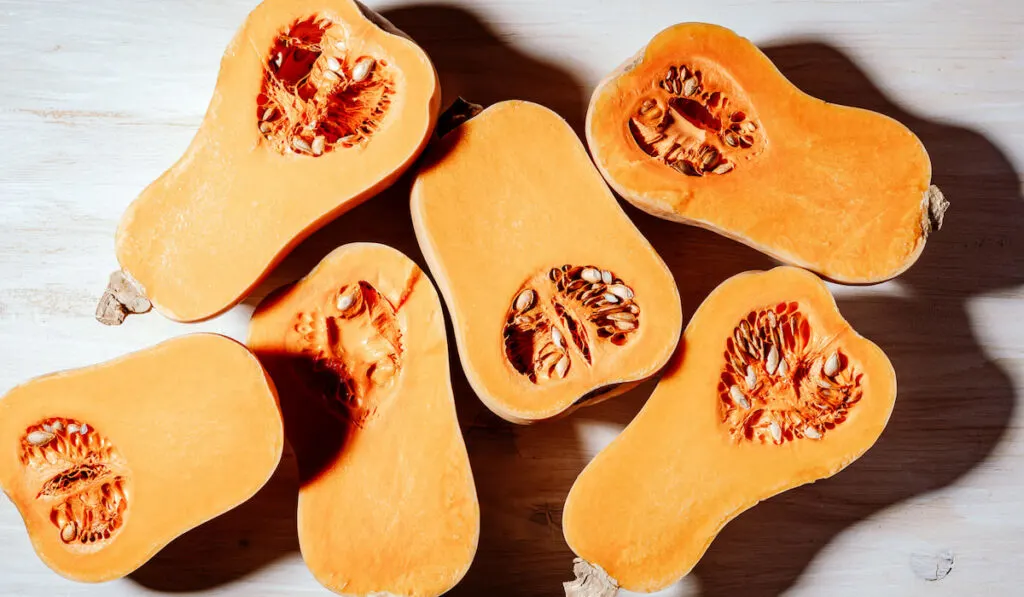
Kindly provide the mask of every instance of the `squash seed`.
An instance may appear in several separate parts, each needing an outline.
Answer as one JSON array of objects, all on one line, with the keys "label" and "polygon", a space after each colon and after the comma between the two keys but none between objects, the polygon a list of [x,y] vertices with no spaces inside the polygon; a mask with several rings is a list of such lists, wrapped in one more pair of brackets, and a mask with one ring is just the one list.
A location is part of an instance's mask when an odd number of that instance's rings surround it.
[{"label": "squash seed", "polygon": [[554,371],[555,375],[560,379],[565,377],[569,368],[570,360],[568,356],[564,356],[555,364]]},{"label": "squash seed", "polygon": [[53,432],[42,430],[37,430],[29,433],[26,437],[26,441],[31,444],[37,446],[43,445],[51,441],[55,436]]},{"label": "squash seed", "polygon": [[369,57],[365,57],[357,61],[352,70],[352,80],[355,82],[360,82],[366,79],[375,64],[375,60]]},{"label": "squash seed", "polygon": [[738,385],[732,385],[729,389],[730,396],[734,402],[743,408],[750,408],[750,403]]},{"label": "squash seed", "polygon": [[774,375],[779,364],[779,353],[776,346],[772,345],[767,355],[766,364],[766,370],[769,375]]},{"label": "squash seed", "polygon": [[514,305],[516,310],[521,312],[533,306],[536,298],[536,293],[531,289],[525,289],[517,295]]},{"label": "squash seed", "polygon": [[565,350],[564,340],[562,335],[558,328],[552,328],[552,341],[555,345],[555,346],[561,350]]},{"label": "squash seed", "polygon": [[748,389],[753,390],[757,383],[757,378],[756,373],[754,369],[751,365],[746,365],[746,372],[745,381]]},{"label": "squash seed", "polygon": [[628,299],[632,298],[632,291],[627,286],[620,284],[616,284],[608,287],[607,290],[611,293],[622,299]]},{"label": "squash seed", "polygon": [[351,308],[355,301],[355,299],[352,295],[348,294],[344,294],[339,296],[336,302],[336,308],[342,312],[346,311]]},{"label": "squash seed", "polygon": [[838,372],[840,364],[838,353],[832,353],[823,365],[822,372],[829,377],[833,377]]},{"label": "squash seed", "polygon": [[60,529],[60,538],[65,543],[71,543],[77,536],[77,526],[74,521],[69,521]]}]

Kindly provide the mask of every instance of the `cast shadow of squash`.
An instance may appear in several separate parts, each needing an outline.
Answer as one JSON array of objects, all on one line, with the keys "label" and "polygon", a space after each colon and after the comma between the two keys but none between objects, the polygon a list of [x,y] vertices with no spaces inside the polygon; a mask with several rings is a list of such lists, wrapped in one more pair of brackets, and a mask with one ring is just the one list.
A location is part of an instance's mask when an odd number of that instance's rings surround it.
[{"label": "cast shadow of squash", "polygon": [[[570,419],[528,427],[515,426],[499,419],[481,404],[462,373],[450,320],[446,312],[452,381],[461,426],[466,440],[481,508],[481,533],[478,553],[465,579],[449,595],[503,595],[540,594],[558,590],[573,556],[562,539],[560,520],[561,505],[573,480],[584,465]],[[470,10],[443,4],[422,4],[381,13],[425,48],[438,70],[444,95],[442,109],[458,96],[486,105],[506,99],[525,99],[546,105],[561,114],[581,133],[587,92],[570,72],[511,46]],[[272,480],[251,501],[181,536],[130,577],[153,591],[173,592],[206,590],[230,584],[284,557],[297,557],[296,512],[300,476],[290,449]],[[275,289],[301,278],[327,254],[342,244],[361,241],[385,243],[405,253],[425,270],[425,263],[416,241],[409,213],[411,172],[387,190],[322,228],[299,245],[244,302],[251,309]],[[343,440],[335,446],[323,446],[325,458],[343,448]],[[327,430],[329,434],[344,437],[344,429]],[[289,404],[282,407],[288,419]]]},{"label": "cast shadow of squash", "polygon": [[[964,128],[927,121],[892,103],[850,59],[828,45],[812,42],[768,47],[763,49],[783,73],[802,90],[827,101],[866,108],[889,115],[910,127],[923,140],[933,162],[933,179],[952,203],[942,230],[931,237],[920,260],[896,282],[903,291],[896,297],[887,293],[852,292],[838,301],[842,313],[858,331],[882,347],[893,362],[899,382],[898,396],[889,425],[874,448],[836,477],[783,493],[751,509],[726,526],[693,572],[703,595],[777,595],[791,589],[819,552],[840,533],[883,509],[952,484],[986,460],[1005,432],[1017,399],[1007,373],[985,353],[973,331],[966,306],[971,297],[1017,286],[1024,282],[1024,248],[1013,241],[1024,223],[1024,199],[1020,196],[1018,174],[996,146],[980,134]],[[630,210],[634,220],[671,267],[680,286],[688,315],[714,285],[740,270],[770,267],[773,263],[750,250],[705,231],[673,224]],[[581,416],[609,415],[606,420],[626,424],[643,402],[636,397],[631,410],[626,403],[603,405]]]},{"label": "cast shadow of squash", "polygon": [[[245,575],[278,555],[298,551],[297,518],[298,489],[304,484],[314,480],[337,458],[351,434],[351,425],[328,409],[325,393],[336,391],[339,381],[334,374],[320,367],[307,355],[260,353],[259,357],[265,368],[273,373],[289,443],[281,462],[271,479],[254,497],[237,508],[200,526],[177,539],[131,576],[133,580],[150,588],[171,592],[197,591],[220,585]],[[305,456],[301,461],[295,458],[295,449]]]},{"label": "cast shadow of squash", "polygon": [[[953,203],[945,228],[931,239],[920,262],[899,279],[907,296],[841,299],[840,308],[856,328],[887,351],[899,375],[899,397],[889,426],[877,445],[849,469],[829,480],[793,490],[755,507],[728,525],[695,570],[703,594],[775,595],[789,589],[823,547],[843,530],[886,507],[954,482],[986,458],[1005,430],[1015,399],[1008,377],[983,352],[971,330],[965,302],[972,296],[1021,284],[1020,250],[1008,240],[1024,214],[1016,173],[996,147],[976,132],[922,120],[894,105],[841,53],[823,44],[805,43],[765,49],[784,74],[809,93],[830,101],[869,108],[898,118],[921,136],[932,158],[936,181]],[[577,411],[572,417],[524,428],[503,422],[480,405],[462,372],[448,319],[452,381],[481,504],[482,525],[479,551],[467,576],[450,595],[556,594],[569,573],[572,556],[561,535],[561,503],[586,460],[584,429],[596,424],[616,431],[631,420],[651,392],[652,381],[621,397]],[[417,5],[383,14],[425,47],[439,71],[447,105],[457,95],[485,104],[512,98],[533,100],[557,110],[580,132],[588,93],[568,71],[513,49],[470,11],[446,5]],[[299,476],[289,454],[269,484],[248,503],[180,537],[131,577],[151,589],[176,593],[225,585],[297,550],[295,511]],[[401,250],[424,267],[408,214],[409,175],[390,189],[325,227],[296,248],[246,302],[253,307],[274,288],[300,278],[337,245],[358,241],[382,242]],[[627,206],[628,213],[668,263],[679,284],[685,312],[689,315],[717,283],[743,270],[771,268],[773,262],[757,252],[712,233],[656,219]]]}]

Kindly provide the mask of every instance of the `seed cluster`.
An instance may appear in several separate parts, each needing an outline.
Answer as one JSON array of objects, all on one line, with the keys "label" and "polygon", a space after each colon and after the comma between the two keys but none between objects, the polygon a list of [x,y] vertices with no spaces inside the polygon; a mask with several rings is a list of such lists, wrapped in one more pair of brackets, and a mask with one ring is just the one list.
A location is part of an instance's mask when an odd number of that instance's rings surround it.
[{"label": "seed cluster", "polygon": [[49,418],[27,429],[21,441],[21,463],[40,485],[37,498],[50,508],[50,520],[57,528],[60,539],[64,544],[99,549],[106,545],[122,526],[128,505],[127,479],[122,458],[108,440],[88,424],[66,418]]},{"label": "seed cluster", "polygon": [[403,361],[402,334],[394,305],[367,282],[361,281],[341,288],[323,308],[298,314],[295,330],[299,335],[300,350],[308,359],[311,370],[305,372],[322,395],[329,410],[357,427],[361,427],[374,416],[382,398],[380,394],[390,388],[400,372]]},{"label": "seed cluster", "polygon": [[594,266],[573,266],[567,264],[534,277],[519,289],[509,309],[503,334],[507,359],[514,369],[534,383],[566,377],[571,369],[575,353],[588,367],[593,361],[593,341],[606,341],[618,346],[624,345],[639,328],[640,307],[634,301],[634,291],[611,272]]},{"label": "seed cluster", "polygon": [[266,60],[264,82],[257,106],[258,126],[265,140],[282,154],[292,153],[316,157],[338,148],[350,148],[366,142],[378,128],[390,105],[395,86],[386,61],[351,51],[344,27],[324,17],[312,17],[295,23],[278,37]]},{"label": "seed cluster", "polygon": [[808,321],[800,311],[798,303],[788,302],[751,312],[740,321],[726,342],[725,363],[718,388],[721,402],[721,416],[733,439],[778,444],[802,438],[816,440],[845,420],[849,411],[862,397],[861,374],[855,373],[847,357],[841,350],[819,345]]},{"label": "seed cluster", "polygon": [[732,171],[736,166],[735,153],[749,149],[755,145],[758,126],[741,106],[734,106],[738,102],[721,91],[710,89],[701,70],[691,66],[671,66],[655,90],[640,103],[634,115],[630,118],[629,127],[635,141],[644,152],[682,173],[690,176],[721,175]]}]

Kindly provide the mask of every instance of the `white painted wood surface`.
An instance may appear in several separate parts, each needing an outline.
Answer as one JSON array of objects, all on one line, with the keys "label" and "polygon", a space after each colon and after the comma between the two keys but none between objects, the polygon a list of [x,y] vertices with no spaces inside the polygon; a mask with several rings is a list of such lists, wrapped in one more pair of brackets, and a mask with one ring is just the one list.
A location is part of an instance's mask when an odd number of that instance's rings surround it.
[{"label": "white painted wood surface", "polygon": [[[460,94],[484,103],[517,97],[547,103],[579,128],[592,84],[667,24],[697,19],[724,24],[759,43],[795,83],[824,99],[880,110],[905,122],[922,138],[932,157],[936,180],[952,202],[945,229],[931,239],[921,261],[897,281],[871,288],[837,288],[841,308],[855,326],[889,352],[899,375],[900,395],[889,427],[874,449],[838,477],[770,499],[730,524],[694,572],[663,595],[1019,595],[1024,548],[1024,213],[1020,173],[1024,168],[1024,4],[1012,0],[850,1],[817,2],[726,0],[720,2],[540,0],[463,2],[429,4],[371,3],[423,44],[435,60],[448,99]],[[94,305],[114,264],[112,236],[123,207],[185,149],[205,110],[222,50],[255,1],[0,0],[0,393],[37,374],[99,362],[182,333],[211,329],[242,339],[253,304],[273,287],[303,274],[329,250],[347,241],[372,240],[392,244],[420,260],[407,214],[407,187],[401,184],[308,239],[245,304],[211,322],[187,327],[152,315],[131,318],[121,329],[105,328],[91,319]],[[636,412],[653,386],[550,424],[513,428],[482,409],[456,367],[455,387],[482,503],[482,538],[476,562],[455,595],[557,595],[572,559],[560,533],[560,506],[577,472]],[[183,536],[131,577],[104,585],[77,585],[54,575],[35,557],[14,505],[0,498],[0,595],[135,595],[182,592],[223,595],[326,595],[301,564],[294,531],[295,476],[288,458],[279,473],[253,501]],[[715,284],[735,272],[771,265],[755,252],[706,232],[653,219],[628,210],[671,265],[689,313]],[[948,553],[955,565],[942,581],[921,579]]]}]

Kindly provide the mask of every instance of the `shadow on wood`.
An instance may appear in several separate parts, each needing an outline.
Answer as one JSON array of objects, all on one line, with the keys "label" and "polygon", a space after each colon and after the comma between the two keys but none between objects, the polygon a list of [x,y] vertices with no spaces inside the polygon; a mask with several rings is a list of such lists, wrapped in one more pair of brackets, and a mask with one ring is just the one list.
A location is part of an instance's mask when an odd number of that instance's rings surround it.
[{"label": "shadow on wood", "polygon": [[240,506],[188,532],[172,542],[147,563],[130,575],[131,580],[151,590],[172,593],[202,591],[234,581],[299,549],[296,528],[298,488],[298,473],[291,451],[286,449],[281,465],[266,485],[252,498]]},{"label": "shadow on wood", "polygon": [[[1005,157],[981,135],[961,128],[924,121],[894,106],[846,56],[823,44],[803,43],[766,49],[779,68],[801,88],[823,99],[884,112],[907,124],[922,138],[933,160],[935,179],[952,203],[944,229],[931,238],[920,261],[898,280],[906,295],[840,300],[841,311],[859,331],[879,344],[892,358],[901,387],[890,425],[876,446],[847,470],[832,479],[786,492],[746,512],[725,528],[695,571],[705,594],[775,595],[790,589],[820,550],[840,532],[882,509],[956,481],[989,456],[1004,431],[1016,400],[1008,377],[981,351],[965,307],[970,297],[1024,283],[1024,256],[1011,240],[1024,221],[1018,177]],[[586,460],[578,424],[598,421],[621,427],[631,420],[653,388],[651,381],[621,397],[579,411],[570,418],[528,427],[507,424],[482,407],[463,375],[448,318],[449,346],[455,396],[481,503],[482,525],[479,552],[467,576],[450,595],[534,595],[538,587],[550,587],[553,595],[570,575],[572,555],[561,534],[561,509],[566,493]],[[448,104],[457,95],[485,104],[513,98],[533,100],[555,109],[581,132],[587,94],[567,70],[518,52],[469,11],[445,5],[418,5],[390,11],[384,15],[425,47],[439,71]],[[251,502],[182,536],[131,577],[142,585],[161,591],[191,591],[215,587],[241,577],[298,548],[295,530],[297,474],[290,460]],[[393,187],[325,227],[294,250],[246,302],[253,305],[274,288],[301,277],[338,245],[358,241],[380,242],[396,247],[425,268],[408,215],[409,174]],[[718,283],[741,271],[772,267],[772,259],[708,231],[660,220],[627,206],[627,212],[668,263],[678,283],[687,316]]]},{"label": "shadow on wood", "polygon": [[[481,507],[481,537],[477,556],[465,579],[449,595],[503,595],[536,594],[533,590],[516,585],[521,579],[528,587],[549,586],[556,592],[570,574],[572,556],[561,535],[561,506],[573,480],[584,464],[569,419],[531,427],[512,426],[489,412],[481,403],[465,379],[456,349],[451,320],[447,318],[449,351],[456,404],[469,452]],[[442,109],[458,96],[486,105],[506,99],[523,99],[538,102],[559,112],[580,133],[587,101],[581,84],[566,70],[523,53],[508,44],[474,14],[460,7],[425,3],[383,12],[384,16],[426,48],[438,71],[444,93]],[[196,591],[222,586],[298,549],[296,518],[298,477],[292,457],[252,501],[182,536],[131,577],[148,588],[168,592]],[[409,256],[426,271],[409,216],[409,190],[414,172],[408,173],[387,190],[314,233],[284,259],[244,302],[252,308],[277,288],[306,275],[323,257],[342,244],[361,241],[388,244]]]},{"label": "shadow on wood", "polygon": [[[517,426],[501,420],[482,405],[465,378],[457,355],[451,320],[447,318],[453,387],[477,488],[481,512],[481,535],[478,553],[465,579],[449,595],[512,595],[537,594],[537,587],[551,587],[554,594],[569,574],[572,556],[561,535],[561,508],[570,485],[584,465],[569,419],[530,426]],[[465,9],[440,4],[412,6],[385,12],[384,16],[423,45],[438,69],[447,106],[457,95],[486,106],[509,98],[538,102],[558,112],[580,133],[585,113],[586,95],[581,83],[567,70],[525,54],[503,41],[496,32]],[[401,190],[402,226],[408,226],[411,243],[415,244],[408,216],[408,189]],[[408,253],[425,268],[419,250]]]},{"label": "shadow on wood", "polygon": [[780,70],[802,90],[831,102],[862,107],[886,114],[905,124],[921,138],[931,157],[935,182],[952,202],[943,229],[930,238],[919,262],[897,280],[906,291],[903,296],[854,297],[838,300],[842,313],[859,332],[879,344],[892,360],[899,383],[898,397],[890,422],[877,444],[859,460],[833,478],[786,492],[749,510],[726,527],[695,570],[705,595],[777,595],[791,588],[820,550],[845,529],[885,508],[954,483],[988,457],[1004,434],[1016,402],[1013,387],[1006,373],[985,354],[973,332],[966,301],[981,293],[1016,287],[1024,282],[1024,248],[1013,241],[1024,224],[1024,201],[1019,193],[1019,178],[1007,158],[984,136],[963,128],[926,121],[894,105],[844,54],[821,43],[801,43],[765,49]]}]

